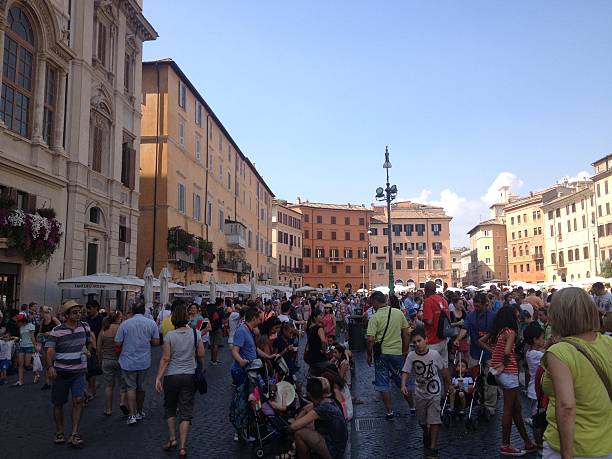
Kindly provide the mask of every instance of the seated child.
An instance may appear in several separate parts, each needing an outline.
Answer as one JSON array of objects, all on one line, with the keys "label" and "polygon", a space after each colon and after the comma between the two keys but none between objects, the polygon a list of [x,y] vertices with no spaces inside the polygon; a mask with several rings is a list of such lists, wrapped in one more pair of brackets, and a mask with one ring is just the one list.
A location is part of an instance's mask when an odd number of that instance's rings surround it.
[{"label": "seated child", "polygon": [[11,366],[11,362],[13,354],[15,347],[15,339],[7,334],[5,334],[0,340],[0,385],[3,385],[7,383],[7,373]]},{"label": "seated child", "polygon": [[474,380],[468,372],[467,360],[462,359],[457,363],[451,383],[456,392],[450,395],[450,403],[451,411],[457,411],[460,415],[464,414],[464,411],[472,395],[474,388]]}]

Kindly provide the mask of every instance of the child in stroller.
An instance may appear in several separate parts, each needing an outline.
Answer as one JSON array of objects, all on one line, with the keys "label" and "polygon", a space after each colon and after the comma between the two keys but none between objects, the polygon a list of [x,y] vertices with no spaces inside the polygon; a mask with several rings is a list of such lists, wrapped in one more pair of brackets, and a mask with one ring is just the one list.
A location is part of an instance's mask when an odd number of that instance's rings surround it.
[{"label": "child in stroller", "polygon": [[249,392],[248,399],[252,412],[249,425],[249,433],[254,437],[256,449],[255,453],[256,457],[264,457],[267,451],[286,452],[289,448],[289,443],[286,435],[289,424],[289,420],[295,416],[300,406],[294,384],[284,379],[289,373],[287,366],[283,358],[279,357],[272,362],[275,370],[275,376],[269,377],[267,367],[259,360],[254,360],[247,370],[247,375],[249,386]]},{"label": "child in stroller", "polygon": [[464,416],[466,407],[470,403],[474,389],[474,380],[468,370],[467,360],[461,359],[456,362],[456,364],[451,382],[455,389],[454,393],[450,394],[450,410],[457,416]]}]

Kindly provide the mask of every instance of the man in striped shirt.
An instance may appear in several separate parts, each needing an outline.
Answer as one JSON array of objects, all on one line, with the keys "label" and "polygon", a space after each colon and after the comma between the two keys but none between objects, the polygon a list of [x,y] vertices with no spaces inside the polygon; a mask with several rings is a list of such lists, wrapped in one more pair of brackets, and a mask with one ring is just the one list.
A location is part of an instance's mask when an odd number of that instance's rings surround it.
[{"label": "man in striped shirt", "polygon": [[67,403],[69,391],[72,395],[72,433],[69,439],[69,445],[76,447],[81,447],[83,442],[78,432],[79,423],[82,410],[84,390],[86,384],[87,360],[90,351],[91,343],[89,326],[81,321],[82,305],[73,300],[68,300],[62,306],[61,310],[66,318],[65,323],[56,326],[47,338],[48,358],[53,364],[47,369],[49,378],[53,381],[51,393],[56,431],[54,442],[58,444],[65,442],[63,405]]}]

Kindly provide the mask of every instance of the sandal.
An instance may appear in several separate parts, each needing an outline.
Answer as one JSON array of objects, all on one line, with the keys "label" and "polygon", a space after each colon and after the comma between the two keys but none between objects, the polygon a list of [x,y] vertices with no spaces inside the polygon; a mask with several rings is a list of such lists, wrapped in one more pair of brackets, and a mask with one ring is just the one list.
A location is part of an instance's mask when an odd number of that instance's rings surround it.
[{"label": "sandal", "polygon": [[80,448],[85,444],[78,433],[73,433],[70,437],[68,441],[68,442],[72,447],[76,448]]},{"label": "sandal", "polygon": [[179,456],[180,458],[184,458],[187,457],[187,448],[185,447],[179,449]]},{"label": "sandal", "polygon": [[65,443],[66,439],[65,441],[64,433],[60,432],[55,433],[54,442],[56,444],[61,444]]},{"label": "sandal", "polygon": [[168,440],[168,442],[161,448],[165,451],[168,451],[177,447],[177,443],[176,439],[172,439],[174,440]]},{"label": "sandal", "polygon": [[104,415],[109,417],[112,416],[112,411],[104,411],[103,413]]}]

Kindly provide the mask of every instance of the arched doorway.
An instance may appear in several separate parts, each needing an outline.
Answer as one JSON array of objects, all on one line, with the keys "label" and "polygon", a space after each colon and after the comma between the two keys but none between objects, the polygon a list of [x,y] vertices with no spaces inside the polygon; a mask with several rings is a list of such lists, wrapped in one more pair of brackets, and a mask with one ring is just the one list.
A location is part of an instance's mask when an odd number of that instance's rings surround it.
[{"label": "arched doorway", "polygon": [[351,283],[347,283],[344,288],[345,292],[346,293],[350,293],[352,290],[352,285]]},{"label": "arched doorway", "polygon": [[403,281],[400,279],[398,279],[394,281],[394,285],[403,285]]}]

